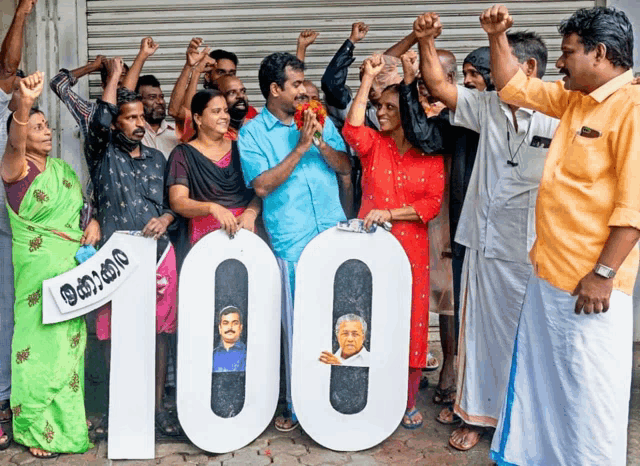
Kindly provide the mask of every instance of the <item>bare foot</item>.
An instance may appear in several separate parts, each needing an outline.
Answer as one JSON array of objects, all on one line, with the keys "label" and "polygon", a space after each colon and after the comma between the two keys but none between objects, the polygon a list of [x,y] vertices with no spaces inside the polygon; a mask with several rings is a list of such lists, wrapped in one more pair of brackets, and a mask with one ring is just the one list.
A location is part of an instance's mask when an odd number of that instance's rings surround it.
[{"label": "bare foot", "polygon": [[32,447],[30,448],[29,449],[30,453],[35,457],[44,459],[49,458],[57,457],[58,455],[57,453],[53,453],[48,451]]},{"label": "bare foot", "polygon": [[454,448],[461,451],[467,451],[476,446],[480,440],[484,433],[484,428],[473,426],[464,426],[453,431],[449,440],[449,444]]},{"label": "bare foot", "polygon": [[298,427],[299,423],[290,417],[285,417],[284,415],[278,416],[275,420],[274,424],[276,429],[282,432],[288,432],[293,430]]}]

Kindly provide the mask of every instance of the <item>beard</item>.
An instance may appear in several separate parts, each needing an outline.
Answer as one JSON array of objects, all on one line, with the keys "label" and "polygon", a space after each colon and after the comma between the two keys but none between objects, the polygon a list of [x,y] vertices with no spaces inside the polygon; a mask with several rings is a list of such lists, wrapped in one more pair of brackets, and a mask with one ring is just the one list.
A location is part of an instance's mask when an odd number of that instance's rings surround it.
[{"label": "beard", "polygon": [[145,108],[144,110],[145,116],[145,120],[150,124],[160,124],[166,117],[166,106],[157,106],[150,109]]},{"label": "beard", "polygon": [[247,98],[236,101],[232,106],[229,107],[229,114],[231,121],[231,125],[236,129],[240,129],[235,126],[240,124],[248,113],[249,107]]}]

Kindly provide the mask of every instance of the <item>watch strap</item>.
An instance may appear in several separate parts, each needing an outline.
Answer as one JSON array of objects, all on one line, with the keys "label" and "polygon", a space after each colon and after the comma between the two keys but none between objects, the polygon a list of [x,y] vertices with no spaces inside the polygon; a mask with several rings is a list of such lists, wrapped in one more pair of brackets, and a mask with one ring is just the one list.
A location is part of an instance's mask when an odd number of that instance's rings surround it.
[{"label": "watch strap", "polygon": [[597,263],[594,268],[594,273],[597,275],[607,279],[613,278],[616,274],[615,270],[609,267],[599,263]]}]

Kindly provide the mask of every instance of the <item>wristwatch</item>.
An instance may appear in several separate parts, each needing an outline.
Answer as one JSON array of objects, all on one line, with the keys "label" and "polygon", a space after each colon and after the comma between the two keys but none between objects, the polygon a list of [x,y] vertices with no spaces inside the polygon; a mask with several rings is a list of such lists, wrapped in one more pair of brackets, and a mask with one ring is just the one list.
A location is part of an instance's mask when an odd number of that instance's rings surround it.
[{"label": "wristwatch", "polygon": [[595,274],[606,279],[608,279],[612,278],[616,275],[616,271],[613,269],[604,265],[597,263],[594,268],[593,270]]}]

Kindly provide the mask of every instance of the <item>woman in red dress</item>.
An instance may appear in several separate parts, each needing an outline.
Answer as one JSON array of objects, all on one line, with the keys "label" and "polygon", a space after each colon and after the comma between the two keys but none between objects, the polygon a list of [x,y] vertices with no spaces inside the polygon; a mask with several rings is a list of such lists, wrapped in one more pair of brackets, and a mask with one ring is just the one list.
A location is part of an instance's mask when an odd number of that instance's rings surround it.
[{"label": "woman in red dress", "polygon": [[444,189],[444,162],[442,156],[426,155],[412,146],[405,137],[401,124],[398,86],[393,84],[384,90],[377,104],[377,115],[380,125],[380,132],[364,126],[366,103],[372,82],[385,65],[381,58],[375,55],[365,61],[361,86],[352,104],[343,129],[344,140],[358,153],[363,166],[362,191],[362,202],[359,214],[367,228],[372,224],[392,223],[392,234],[401,242],[411,264],[413,278],[409,370],[409,383],[407,409],[401,425],[411,430],[420,427],[423,421],[422,416],[415,406],[422,368],[426,366],[428,346],[429,300],[429,253],[428,224],[440,211]]}]

